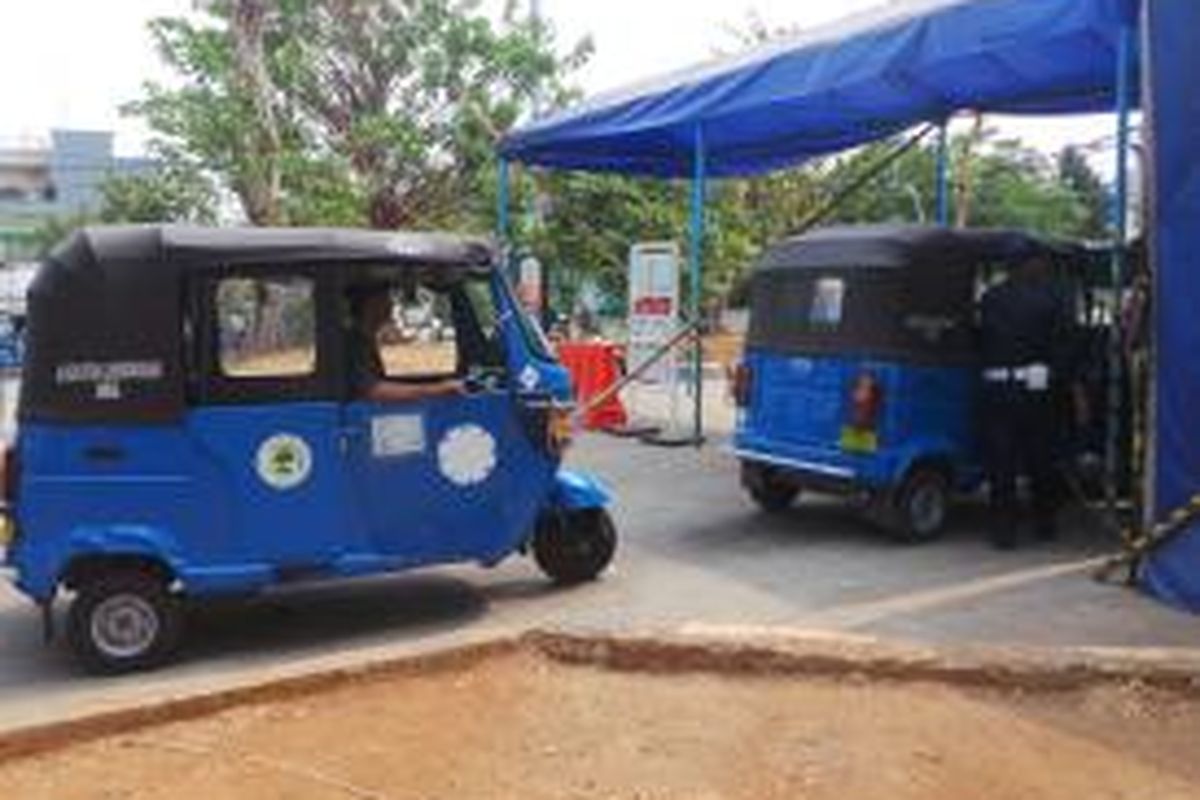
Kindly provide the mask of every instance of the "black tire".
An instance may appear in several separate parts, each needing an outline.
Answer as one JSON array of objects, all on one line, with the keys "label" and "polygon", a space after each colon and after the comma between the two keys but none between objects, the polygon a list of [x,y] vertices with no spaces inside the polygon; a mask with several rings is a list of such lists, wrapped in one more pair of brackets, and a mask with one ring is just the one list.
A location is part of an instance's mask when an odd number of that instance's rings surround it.
[{"label": "black tire", "polygon": [[85,670],[93,674],[113,675],[157,667],[174,654],[182,633],[182,611],[180,602],[161,577],[139,570],[129,569],[102,572],[91,577],[79,587],[68,613],[68,641],[76,657]]},{"label": "black tire", "polygon": [[573,511],[545,513],[538,521],[532,544],[534,559],[541,571],[559,585],[571,585],[593,580],[609,565],[616,551],[617,539],[616,528],[609,514],[603,508]]},{"label": "black tire", "polygon": [[786,479],[777,469],[744,461],[742,468],[742,483],[753,500],[764,512],[775,514],[782,513],[793,505],[800,493],[799,485]]},{"label": "black tire", "polygon": [[944,471],[926,467],[918,467],[910,472],[903,482],[894,492],[889,527],[894,537],[904,543],[917,544],[935,541],[943,534],[949,513],[950,497],[950,482]]},{"label": "black tire", "polygon": [[760,508],[767,513],[778,514],[788,510],[794,503],[799,494],[799,488],[785,485],[771,485],[767,486],[751,488],[749,492],[751,497]]}]

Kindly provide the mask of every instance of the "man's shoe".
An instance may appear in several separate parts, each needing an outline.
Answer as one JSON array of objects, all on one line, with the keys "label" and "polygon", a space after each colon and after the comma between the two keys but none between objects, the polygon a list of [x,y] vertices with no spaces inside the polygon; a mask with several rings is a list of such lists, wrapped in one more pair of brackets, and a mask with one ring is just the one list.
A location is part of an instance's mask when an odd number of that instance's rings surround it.
[{"label": "man's shoe", "polygon": [[1019,531],[1019,516],[1009,508],[993,508],[991,518],[987,527],[993,547],[998,550],[1012,550],[1017,547]]},{"label": "man's shoe", "polygon": [[991,536],[991,546],[996,548],[999,551],[1015,551],[1016,547],[1016,536]]},{"label": "man's shoe", "polygon": [[1056,521],[1052,518],[1036,520],[1034,528],[1034,533],[1037,541],[1045,543],[1055,541],[1058,537],[1058,529]]}]

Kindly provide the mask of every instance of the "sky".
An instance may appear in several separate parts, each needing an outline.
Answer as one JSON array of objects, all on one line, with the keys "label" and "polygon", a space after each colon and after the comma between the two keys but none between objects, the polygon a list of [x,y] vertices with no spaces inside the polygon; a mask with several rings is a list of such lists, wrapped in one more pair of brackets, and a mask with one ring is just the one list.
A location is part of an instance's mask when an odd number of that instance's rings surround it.
[{"label": "sky", "polygon": [[[121,117],[120,105],[137,97],[144,80],[165,77],[145,25],[154,16],[188,12],[192,0],[3,0],[0,4],[0,94],[0,141],[7,143],[45,136],[52,126],[116,130],[118,152],[134,155],[143,149],[147,132],[137,121]],[[542,14],[554,23],[564,44],[592,34],[597,48],[593,60],[578,77],[587,93],[613,88],[705,60],[718,51],[736,49],[737,41],[730,29],[740,27],[755,13],[771,27],[820,25],[877,6],[887,0],[540,0]],[[1001,129],[1047,151],[1071,142],[1088,143],[1109,135],[1114,127],[1111,116],[1002,121]],[[493,9],[503,0],[484,0]]]}]

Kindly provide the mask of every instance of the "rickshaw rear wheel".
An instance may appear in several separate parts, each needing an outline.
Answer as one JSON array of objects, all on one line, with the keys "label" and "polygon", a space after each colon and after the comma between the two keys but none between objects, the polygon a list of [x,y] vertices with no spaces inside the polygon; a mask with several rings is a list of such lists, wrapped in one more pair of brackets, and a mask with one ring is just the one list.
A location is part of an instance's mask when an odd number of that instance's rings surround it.
[{"label": "rickshaw rear wheel", "polygon": [[781,513],[792,506],[800,493],[800,486],[793,481],[787,480],[778,469],[748,462],[743,462],[742,467],[743,472],[742,483],[753,500],[762,510],[771,513]]},{"label": "rickshaw rear wheel", "polygon": [[950,496],[950,481],[945,472],[933,467],[918,467],[911,470],[899,487],[894,491],[889,527],[895,538],[902,542],[915,544],[934,541],[942,535],[949,512]]},{"label": "rickshaw rear wheel", "polygon": [[533,556],[538,567],[558,585],[572,585],[595,579],[610,563],[616,551],[617,537],[615,525],[606,510],[600,508],[566,511],[554,511],[543,514],[537,523],[532,543]]},{"label": "rickshaw rear wheel", "polygon": [[773,484],[767,486],[750,488],[749,493],[757,505],[766,512],[776,514],[781,513],[789,509],[794,503],[799,494],[799,488],[794,486]]},{"label": "rickshaw rear wheel", "polygon": [[67,638],[73,652],[85,670],[93,674],[112,675],[148,669],[160,665],[175,652],[182,630],[182,610],[179,598],[172,594],[166,581],[160,576],[134,568],[115,568],[95,573],[75,588],[77,592],[68,612]]}]

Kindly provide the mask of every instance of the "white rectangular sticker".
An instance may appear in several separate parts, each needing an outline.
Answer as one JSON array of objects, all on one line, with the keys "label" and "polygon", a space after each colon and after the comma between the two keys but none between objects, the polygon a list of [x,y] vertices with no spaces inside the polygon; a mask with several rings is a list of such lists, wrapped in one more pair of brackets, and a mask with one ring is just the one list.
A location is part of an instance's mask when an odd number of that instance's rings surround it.
[{"label": "white rectangular sticker", "polygon": [[845,281],[840,278],[821,278],[816,282],[810,314],[810,324],[823,327],[838,327],[842,321],[845,293]]},{"label": "white rectangular sticker", "polygon": [[371,423],[372,455],[377,458],[389,458],[422,453],[425,449],[425,440],[422,416],[410,414],[397,414],[373,418]]}]

